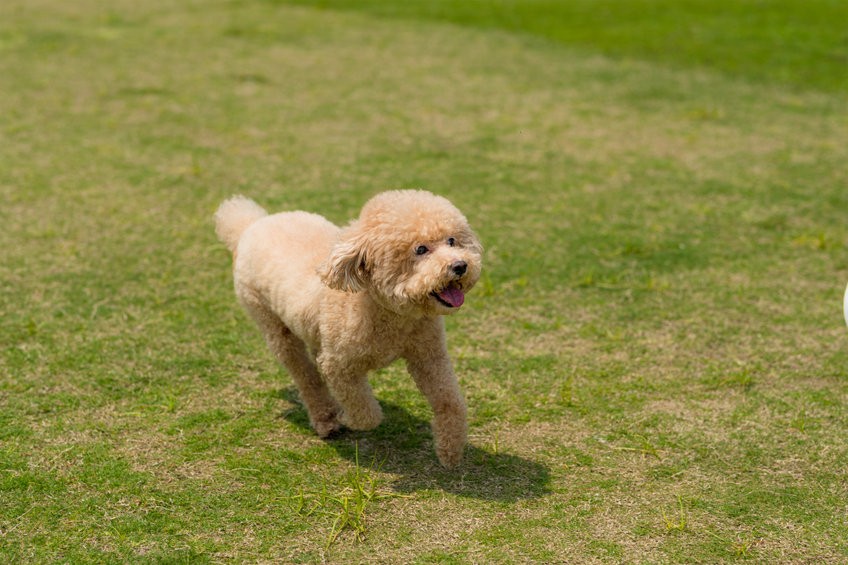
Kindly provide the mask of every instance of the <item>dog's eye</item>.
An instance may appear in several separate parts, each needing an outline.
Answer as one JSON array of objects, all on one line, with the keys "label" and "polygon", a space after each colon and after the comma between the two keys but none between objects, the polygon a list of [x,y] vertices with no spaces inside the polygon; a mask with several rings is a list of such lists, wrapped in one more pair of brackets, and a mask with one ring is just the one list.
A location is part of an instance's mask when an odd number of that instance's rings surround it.
[{"label": "dog's eye", "polygon": [[428,252],[429,251],[427,247],[423,245],[421,245],[415,249],[415,254],[418,255],[422,255]]},{"label": "dog's eye", "polygon": [[448,245],[452,247],[455,245],[455,239],[451,237],[451,238],[448,239]]}]

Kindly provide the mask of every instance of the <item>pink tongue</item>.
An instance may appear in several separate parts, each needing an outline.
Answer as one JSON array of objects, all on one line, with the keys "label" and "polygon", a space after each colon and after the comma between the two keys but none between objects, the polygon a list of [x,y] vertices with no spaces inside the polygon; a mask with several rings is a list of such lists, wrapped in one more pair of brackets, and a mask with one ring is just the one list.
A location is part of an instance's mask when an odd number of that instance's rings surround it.
[{"label": "pink tongue", "polygon": [[464,302],[464,293],[460,290],[456,288],[452,287],[447,287],[439,293],[439,297],[446,302],[457,308],[461,306]]}]

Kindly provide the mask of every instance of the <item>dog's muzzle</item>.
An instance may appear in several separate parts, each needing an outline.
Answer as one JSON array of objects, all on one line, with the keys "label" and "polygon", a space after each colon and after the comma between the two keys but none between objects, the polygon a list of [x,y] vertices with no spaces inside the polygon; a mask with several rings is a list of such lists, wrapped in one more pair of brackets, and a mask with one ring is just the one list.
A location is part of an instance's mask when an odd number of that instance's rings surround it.
[{"label": "dog's muzzle", "polygon": [[457,277],[461,277],[466,273],[467,269],[467,263],[461,260],[457,260],[450,264],[449,267],[450,272]]}]

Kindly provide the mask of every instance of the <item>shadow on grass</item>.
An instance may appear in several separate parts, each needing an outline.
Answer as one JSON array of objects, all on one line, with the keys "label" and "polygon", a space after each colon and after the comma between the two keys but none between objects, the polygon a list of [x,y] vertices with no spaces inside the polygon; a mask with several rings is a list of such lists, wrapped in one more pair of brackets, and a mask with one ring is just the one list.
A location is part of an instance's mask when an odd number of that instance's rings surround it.
[{"label": "shadow on grass", "polygon": [[[494,452],[471,445],[466,445],[463,460],[457,468],[448,470],[440,465],[435,454],[430,423],[413,415],[401,406],[390,403],[380,402],[384,412],[383,422],[374,431],[360,432],[344,429],[324,441],[341,456],[351,461],[358,459],[360,467],[367,469],[371,466],[400,477],[391,483],[394,490],[404,493],[433,489],[439,489],[465,497],[503,501],[536,498],[548,492],[550,479],[550,469],[544,465],[518,456]],[[293,386],[280,391],[279,396],[298,405],[282,414],[283,419],[313,434],[306,412],[299,403],[298,393]]]}]

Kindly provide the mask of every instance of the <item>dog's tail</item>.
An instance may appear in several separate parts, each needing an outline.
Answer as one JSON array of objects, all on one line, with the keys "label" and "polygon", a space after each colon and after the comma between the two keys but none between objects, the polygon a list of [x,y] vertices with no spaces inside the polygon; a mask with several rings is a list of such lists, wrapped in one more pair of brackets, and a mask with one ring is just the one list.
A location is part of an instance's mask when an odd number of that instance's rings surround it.
[{"label": "dog's tail", "polygon": [[239,239],[246,228],[256,221],[268,215],[264,209],[253,201],[243,196],[234,196],[221,204],[214,216],[216,225],[216,233],[218,237],[227,247],[233,254],[238,246]]}]

